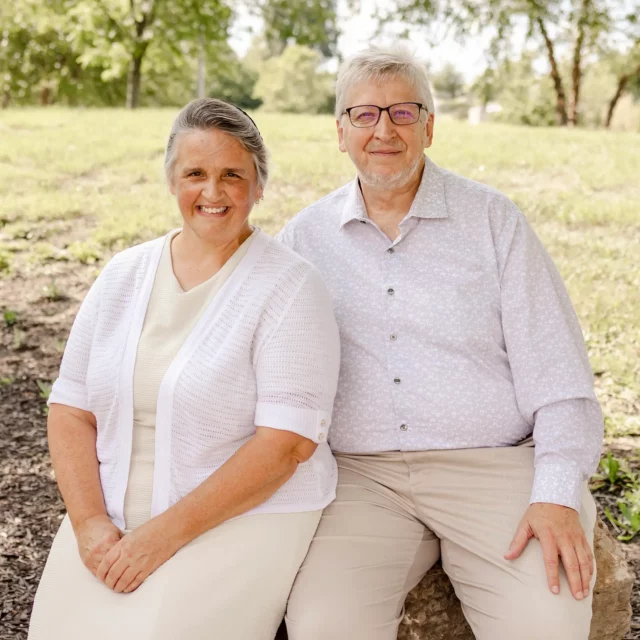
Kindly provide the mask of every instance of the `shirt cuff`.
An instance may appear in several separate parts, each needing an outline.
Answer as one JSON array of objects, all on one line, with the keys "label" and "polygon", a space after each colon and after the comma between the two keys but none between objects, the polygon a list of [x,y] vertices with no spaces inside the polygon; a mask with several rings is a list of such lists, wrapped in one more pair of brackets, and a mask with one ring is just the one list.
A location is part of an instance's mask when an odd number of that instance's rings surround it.
[{"label": "shirt cuff", "polygon": [[53,403],[61,404],[87,411],[90,411],[88,404],[88,395],[86,386],[76,382],[59,378],[54,382],[47,403],[48,407]]},{"label": "shirt cuff", "polygon": [[254,423],[256,425],[294,432],[319,444],[327,441],[328,432],[331,421],[331,413],[319,410],[302,409],[281,405],[257,402]]},{"label": "shirt cuff", "polygon": [[569,507],[579,512],[581,508],[584,479],[580,470],[570,465],[558,464],[541,464],[536,467],[530,504],[537,503],[551,503]]}]

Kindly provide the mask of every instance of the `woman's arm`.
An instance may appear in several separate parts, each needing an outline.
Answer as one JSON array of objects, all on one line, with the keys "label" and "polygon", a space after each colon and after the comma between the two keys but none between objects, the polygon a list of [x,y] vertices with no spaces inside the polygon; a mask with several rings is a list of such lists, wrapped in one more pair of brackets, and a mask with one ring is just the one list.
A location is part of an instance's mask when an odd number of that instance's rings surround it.
[{"label": "woman's arm", "polygon": [[61,404],[51,403],[47,425],[49,446],[54,472],[76,537],[83,562],[95,575],[98,567],[104,556],[122,537],[122,533],[111,521],[106,512],[99,476],[99,467],[96,450],[96,423],[95,416],[87,411]]},{"label": "woman's arm", "polygon": [[254,436],[204,482],[166,511],[152,519],[121,540],[104,558],[96,575],[115,591],[128,593],[134,590],[154,571],[191,540],[227,520],[247,512],[265,501],[293,476],[299,463],[309,460],[318,444],[293,432],[258,426]]}]

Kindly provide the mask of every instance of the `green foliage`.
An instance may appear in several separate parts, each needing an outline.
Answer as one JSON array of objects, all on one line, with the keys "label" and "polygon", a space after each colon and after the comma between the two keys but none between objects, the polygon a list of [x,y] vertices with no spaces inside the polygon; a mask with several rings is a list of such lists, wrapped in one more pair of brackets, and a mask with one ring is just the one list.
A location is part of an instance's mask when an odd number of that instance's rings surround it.
[{"label": "green foliage", "polygon": [[472,84],[472,91],[483,104],[492,101],[498,102],[503,110],[494,116],[496,121],[533,126],[553,126],[556,121],[553,88],[550,80],[547,76],[541,77],[537,75],[533,67],[534,57],[529,54],[514,62],[508,61],[487,70]]},{"label": "green foliage", "polygon": [[337,43],[339,32],[337,21],[337,0],[263,0],[259,5],[259,12],[265,24],[265,37],[272,55],[280,55],[287,45],[296,44],[310,47],[316,50],[326,57],[337,55]]},{"label": "green foliage", "polygon": [[10,254],[0,251],[0,274],[5,273],[9,271],[11,266],[11,259]]},{"label": "green foliage", "polygon": [[333,108],[332,76],[328,73],[319,71],[318,67],[321,61],[319,54],[307,47],[292,45],[286,48],[280,57],[268,59],[263,65],[255,89],[255,96],[262,99],[264,110],[288,113],[330,113]]},{"label": "green foliage", "polygon": [[6,325],[10,327],[16,324],[18,319],[18,313],[10,309],[6,309],[3,313],[3,317]]},{"label": "green foliage", "polygon": [[13,0],[0,8],[0,101],[5,106],[10,103],[27,104],[35,102],[110,106],[123,103],[132,85],[131,71],[137,63],[148,78],[148,83],[143,83],[142,99],[158,104],[183,104],[195,94],[195,61],[199,47],[204,47],[209,58],[217,55],[221,42],[225,45],[232,12],[223,0],[206,0],[200,3],[189,0],[66,0],[52,0],[44,3],[39,0]]},{"label": "green foliage", "polygon": [[445,64],[441,71],[431,76],[432,83],[434,88],[437,93],[439,99],[445,99],[454,100],[464,93],[465,84],[463,76],[451,62]]},{"label": "green foliage", "polygon": [[618,534],[617,537],[620,541],[627,542],[633,539],[640,531],[640,478],[637,473],[631,471],[627,462],[616,458],[609,452],[606,457],[602,458],[599,465],[600,472],[591,479],[591,491],[600,491],[605,489],[610,493],[616,493],[621,497],[616,502],[616,512],[609,507],[605,508],[605,515]]},{"label": "green foliage", "polygon": [[52,302],[54,302],[66,299],[66,295],[62,291],[57,284],[54,279],[52,282],[46,285],[42,288],[44,298]]},{"label": "green foliage", "polygon": [[[37,380],[37,385],[39,389],[39,397],[43,399],[46,403],[50,396],[52,389],[52,383],[44,381]],[[44,414],[48,416],[48,407],[44,407]]]},{"label": "green foliage", "polygon": [[255,109],[261,106],[262,100],[254,97],[255,86],[258,80],[259,72],[240,61],[230,49],[225,55],[221,55],[207,66],[207,92],[209,96],[221,99],[232,103],[244,109]]}]

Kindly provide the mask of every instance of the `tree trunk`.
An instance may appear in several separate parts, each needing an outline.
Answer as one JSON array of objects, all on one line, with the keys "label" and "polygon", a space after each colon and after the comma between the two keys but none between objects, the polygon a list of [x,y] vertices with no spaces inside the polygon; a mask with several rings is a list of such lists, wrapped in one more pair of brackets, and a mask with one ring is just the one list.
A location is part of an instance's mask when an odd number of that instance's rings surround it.
[{"label": "tree trunk", "polygon": [[621,75],[618,80],[618,85],[615,93],[609,104],[605,125],[606,128],[610,128],[614,112],[619,100],[623,94],[630,79],[635,75],[640,75],[640,64],[632,73]]},{"label": "tree trunk", "polygon": [[580,90],[582,78],[581,59],[588,13],[589,7],[591,0],[582,0],[581,12],[578,22],[578,32],[575,46],[572,71],[572,95],[569,107],[568,121],[571,126],[578,126],[579,114],[579,106]]},{"label": "tree trunk", "polygon": [[198,70],[198,81],[197,94],[198,98],[203,98],[206,96],[205,81],[205,57],[204,46],[201,38],[201,40],[199,47]]},{"label": "tree trunk", "polygon": [[128,73],[126,107],[133,110],[139,106],[140,98],[141,80],[142,76],[141,71],[142,55],[138,54],[134,54],[131,59]]},{"label": "tree trunk", "polygon": [[551,68],[551,77],[553,81],[556,94],[556,112],[557,122],[559,126],[565,126],[568,122],[566,107],[566,97],[562,81],[555,58],[554,47],[552,42],[548,35],[542,18],[537,18],[536,20],[546,45],[548,57]]},{"label": "tree trunk", "polygon": [[11,94],[9,89],[5,89],[2,95],[1,107],[2,109],[6,109],[8,108],[11,101]]}]

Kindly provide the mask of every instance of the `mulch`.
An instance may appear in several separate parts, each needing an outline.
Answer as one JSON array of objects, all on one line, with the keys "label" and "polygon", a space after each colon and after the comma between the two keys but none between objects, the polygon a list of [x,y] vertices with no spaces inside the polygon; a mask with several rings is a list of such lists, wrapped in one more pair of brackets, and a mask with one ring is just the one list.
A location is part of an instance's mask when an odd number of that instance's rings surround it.
[{"label": "mulch", "polygon": [[[0,278],[0,620],[0,640],[26,640],[29,617],[36,588],[51,544],[64,513],[64,507],[54,480],[47,448],[45,404],[37,381],[52,381],[57,374],[61,348],[83,293],[93,276],[91,268],[73,268],[57,275],[57,284],[67,295],[54,302],[43,297],[41,283],[32,278],[27,282],[20,278]],[[632,601],[634,616],[632,628],[624,640],[640,640],[640,583],[635,583]],[[640,542],[634,542],[624,547],[636,573],[640,570]],[[18,312],[18,323],[10,327],[2,320],[1,313],[9,308]],[[598,493],[596,498],[601,507],[615,500],[608,493]]]}]

